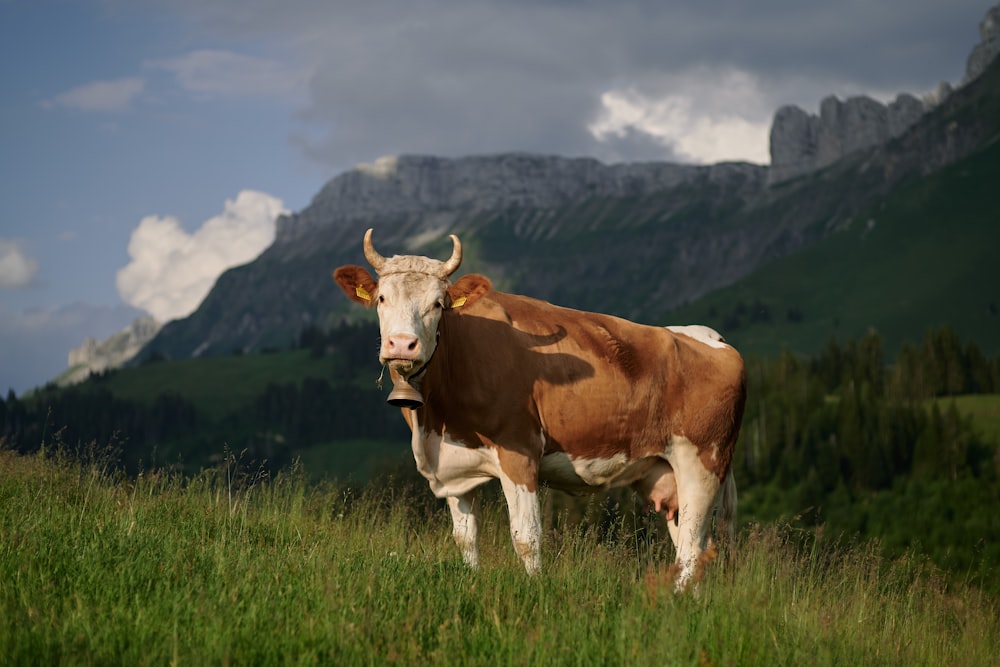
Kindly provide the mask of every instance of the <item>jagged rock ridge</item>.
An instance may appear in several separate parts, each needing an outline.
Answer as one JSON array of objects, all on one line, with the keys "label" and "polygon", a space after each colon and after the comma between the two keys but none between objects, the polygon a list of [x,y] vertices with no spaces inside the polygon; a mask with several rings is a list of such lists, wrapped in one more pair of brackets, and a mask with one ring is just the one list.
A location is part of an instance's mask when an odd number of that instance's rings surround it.
[{"label": "jagged rock ridge", "polygon": [[975,46],[968,58],[964,82],[968,82],[980,76],[1000,53],[1000,4],[989,9],[979,26],[980,43]]},{"label": "jagged rock ridge", "polygon": [[604,164],[592,158],[571,158],[520,153],[450,158],[410,155],[382,157],[373,164],[361,165],[332,179],[319,193],[308,208],[300,213],[281,217],[277,222],[275,245],[280,251],[294,254],[296,244],[305,238],[314,244],[317,231],[335,226],[356,231],[356,223],[391,218],[395,219],[420,218],[424,228],[405,230],[408,237],[447,227],[459,216],[467,217],[486,212],[510,209],[550,210],[564,207],[589,198],[644,196],[698,181],[720,184],[743,179],[763,184],[764,167],[742,163],[725,163],[708,166],[698,166],[667,163]]},{"label": "jagged rock ridge", "polygon": [[134,357],[160,330],[162,325],[150,316],[143,316],[136,319],[123,330],[102,341],[98,341],[91,337],[86,338],[80,346],[69,351],[68,356],[69,369],[57,379],[57,383],[63,385],[75,384],[88,378],[91,373],[99,373],[109,369],[116,368]]},{"label": "jagged rock ridge", "polygon": [[885,105],[867,96],[853,97],[843,101],[831,95],[821,102],[819,116],[812,115],[795,106],[783,106],[776,112],[770,134],[771,169],[769,181],[775,183],[823,168],[852,153],[881,144],[901,135],[919,119],[927,109],[926,104],[912,95],[900,94],[891,104]]},{"label": "jagged rock ridge", "polygon": [[[917,122],[921,116],[952,93],[951,85],[943,81],[934,93],[921,99],[903,92],[887,105],[866,96],[851,97],[843,101],[832,95],[822,100],[819,115],[811,114],[794,105],[783,106],[776,111],[770,131],[771,170],[768,182],[775,184],[824,168],[853,153],[884,144],[889,140],[900,136]],[[1000,4],[989,10],[979,26],[980,42],[973,49],[967,61],[966,72],[961,85],[966,85],[980,76],[1000,52]]]}]

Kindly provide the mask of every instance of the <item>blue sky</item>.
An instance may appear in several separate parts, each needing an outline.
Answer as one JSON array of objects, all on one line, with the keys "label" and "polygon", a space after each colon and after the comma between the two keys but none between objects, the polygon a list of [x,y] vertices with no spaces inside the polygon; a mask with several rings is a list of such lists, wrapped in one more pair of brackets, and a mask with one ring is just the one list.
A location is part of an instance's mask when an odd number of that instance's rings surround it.
[{"label": "blue sky", "polygon": [[24,392],[62,372],[68,350],[89,336],[105,338],[147,310],[163,318],[186,315],[222,269],[249,260],[268,244],[277,212],[301,210],[329,177],[385,154],[422,153],[452,156],[513,150],[597,157],[608,162],[655,159],[705,163],[734,158],[766,163],[768,125],[776,107],[791,102],[815,113],[823,96],[869,94],[886,101],[899,92],[928,93],[941,81],[959,83],[989,2],[950,1],[806,3],[792,0],[604,3],[428,0],[353,3],[324,0],[0,0],[0,391]]}]

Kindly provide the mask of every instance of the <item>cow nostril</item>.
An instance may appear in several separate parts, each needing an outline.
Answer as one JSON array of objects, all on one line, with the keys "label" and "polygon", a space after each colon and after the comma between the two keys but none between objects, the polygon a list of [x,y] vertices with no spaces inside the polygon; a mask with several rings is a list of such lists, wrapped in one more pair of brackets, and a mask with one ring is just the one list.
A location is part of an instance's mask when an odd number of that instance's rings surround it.
[{"label": "cow nostril", "polygon": [[398,355],[409,357],[416,354],[419,348],[419,338],[411,336],[400,335],[389,337],[387,341],[387,349],[390,354]]}]

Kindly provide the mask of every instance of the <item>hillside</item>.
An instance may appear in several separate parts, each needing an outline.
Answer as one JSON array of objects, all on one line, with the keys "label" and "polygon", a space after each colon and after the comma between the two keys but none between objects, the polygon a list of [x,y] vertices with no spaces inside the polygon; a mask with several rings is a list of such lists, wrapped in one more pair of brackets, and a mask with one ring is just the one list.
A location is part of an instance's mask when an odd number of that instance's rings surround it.
[{"label": "hillside", "polygon": [[1000,171],[1000,142],[995,141],[985,150],[930,176],[908,182],[816,244],[796,254],[775,260],[742,280],[672,312],[670,322],[704,322],[719,329],[746,354],[772,355],[784,348],[803,354],[817,353],[832,337],[843,341],[873,330],[880,333],[893,354],[905,341],[916,342],[930,329],[950,324],[961,336],[975,339],[987,354],[1000,353],[1000,282],[996,273],[997,252],[1000,247],[1000,217],[996,204],[996,176]]}]

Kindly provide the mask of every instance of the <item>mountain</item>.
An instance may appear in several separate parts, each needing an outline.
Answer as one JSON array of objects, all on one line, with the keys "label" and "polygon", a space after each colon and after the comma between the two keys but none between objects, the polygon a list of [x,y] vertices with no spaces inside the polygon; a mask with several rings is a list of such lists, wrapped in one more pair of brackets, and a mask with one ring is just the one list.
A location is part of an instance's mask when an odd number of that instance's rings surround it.
[{"label": "mountain", "polygon": [[770,150],[771,158],[770,183],[776,183],[824,168],[852,153],[882,144],[903,134],[931,107],[928,103],[908,94],[900,94],[892,103],[885,105],[867,96],[855,97],[842,101],[832,95],[821,102],[819,116],[812,115],[795,106],[783,106],[775,114],[770,133]]},{"label": "mountain", "polygon": [[[604,165],[595,160],[519,154],[450,159],[415,156],[389,158],[353,169],[328,183],[305,210],[279,219],[275,242],[253,263],[225,272],[197,311],[185,320],[169,323],[147,349],[172,358],[286,346],[308,324],[325,326],[351,312],[346,302],[332,289],[331,270],[340,264],[361,262],[360,241],[366,228],[376,227],[376,244],[388,253],[409,252],[436,254],[447,252],[446,233],[459,233],[468,246],[464,270],[481,270],[511,289],[532,289],[532,273],[540,270],[539,282],[550,281],[550,291],[534,292],[557,301],[575,296],[564,292],[579,283],[578,275],[537,265],[561,239],[572,239],[572,246],[557,250],[547,263],[570,256],[580,269],[589,252],[576,249],[611,231],[620,238],[612,254],[624,260],[628,254],[627,238],[638,238],[641,231],[653,225],[678,238],[705,214],[721,220],[726,210],[740,208],[765,185],[767,168],[746,164],[724,164],[702,167],[667,164]],[[644,262],[656,260],[647,242],[641,240]]]},{"label": "mountain", "polygon": [[74,384],[84,381],[92,374],[119,367],[132,358],[148,343],[154,338],[162,325],[150,316],[143,316],[136,319],[123,330],[102,341],[98,341],[91,337],[86,338],[80,346],[69,351],[68,358],[69,368],[54,380],[60,386]]},{"label": "mountain", "polygon": [[786,169],[794,132],[781,130],[788,117],[803,119],[803,114],[778,110],[772,132],[773,167],[737,163],[697,166],[658,163],[606,165],[591,159],[509,154],[450,159],[422,156],[387,157],[341,174],[325,185],[306,209],[278,220],[275,242],[255,261],[224,273],[196,312],[184,320],[168,323],[139,356],[177,358],[288,347],[307,326],[325,327],[359,315],[333,287],[329,272],[342,263],[363,263],[360,247],[364,230],[374,226],[376,246],[385,254],[415,253],[439,256],[449,253],[448,233],[459,233],[467,249],[463,272],[486,272],[498,286],[569,306],[603,311],[651,323],[666,322],[671,311],[744,278],[780,258],[796,254],[835,234],[899,187],[928,176],[989,146],[1000,130],[1000,66],[995,59],[981,74],[931,106],[906,96],[885,108],[863,100],[825,101],[817,121],[804,114],[805,142],[815,140],[814,161],[805,168]]},{"label": "mountain", "polygon": [[964,81],[968,82],[980,76],[989,66],[1000,53],[1000,3],[988,10],[979,26],[980,42],[974,47],[967,60],[966,73]]},{"label": "mountain", "polygon": [[895,355],[905,342],[919,343],[931,329],[947,327],[974,341],[983,354],[1000,355],[1000,283],[995,275],[1000,236],[996,203],[996,175],[1000,173],[1000,141],[993,141],[987,148],[928,176],[908,181],[814,245],[769,263],[741,280],[673,312],[672,322],[702,322],[725,332],[726,338],[745,354],[772,357],[784,349],[806,356],[820,354],[831,340],[855,340],[872,331],[880,335],[890,355]]}]

